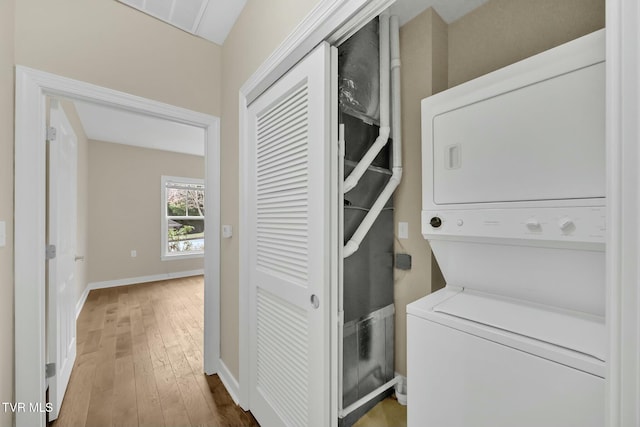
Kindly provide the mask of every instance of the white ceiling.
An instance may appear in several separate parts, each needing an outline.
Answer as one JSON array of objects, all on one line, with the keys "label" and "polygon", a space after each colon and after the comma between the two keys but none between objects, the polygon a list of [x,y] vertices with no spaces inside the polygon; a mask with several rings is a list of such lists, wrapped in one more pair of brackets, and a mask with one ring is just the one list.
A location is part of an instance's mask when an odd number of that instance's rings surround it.
[{"label": "white ceiling", "polygon": [[75,101],[74,103],[86,134],[89,139],[94,140],[175,152],[201,156],[204,156],[204,129],[197,127],[174,122],[149,116],[87,102]]},{"label": "white ceiling", "polygon": [[123,3],[186,31],[218,44],[222,45],[227,36],[244,7],[246,0],[117,0]]},{"label": "white ceiling", "polygon": [[399,0],[391,6],[390,10],[391,14],[399,16],[400,25],[403,25],[428,8],[433,7],[446,23],[450,24],[488,1],[489,0]]}]

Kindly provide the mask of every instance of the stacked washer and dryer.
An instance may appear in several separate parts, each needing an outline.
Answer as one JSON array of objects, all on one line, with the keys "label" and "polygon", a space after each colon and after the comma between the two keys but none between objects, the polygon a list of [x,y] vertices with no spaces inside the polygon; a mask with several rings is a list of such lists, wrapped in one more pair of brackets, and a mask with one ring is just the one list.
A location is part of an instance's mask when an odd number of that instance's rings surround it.
[{"label": "stacked washer and dryer", "polygon": [[591,34],[426,99],[422,102],[423,161],[423,199],[422,228],[448,284],[446,288],[408,305],[408,426],[447,427],[602,427],[604,423],[606,338],[605,317],[605,30]]}]

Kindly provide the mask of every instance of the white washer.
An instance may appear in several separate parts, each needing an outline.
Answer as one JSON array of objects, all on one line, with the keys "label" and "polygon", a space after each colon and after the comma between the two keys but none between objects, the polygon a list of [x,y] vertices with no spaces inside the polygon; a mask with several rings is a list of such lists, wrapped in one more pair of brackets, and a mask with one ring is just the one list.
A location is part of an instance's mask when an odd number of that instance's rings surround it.
[{"label": "white washer", "polygon": [[[606,342],[604,324],[598,317],[580,316],[541,306],[466,290],[448,287],[407,306],[408,353],[408,426],[431,427],[602,427],[604,423],[604,355]],[[575,348],[567,348],[554,343],[564,343]]]}]

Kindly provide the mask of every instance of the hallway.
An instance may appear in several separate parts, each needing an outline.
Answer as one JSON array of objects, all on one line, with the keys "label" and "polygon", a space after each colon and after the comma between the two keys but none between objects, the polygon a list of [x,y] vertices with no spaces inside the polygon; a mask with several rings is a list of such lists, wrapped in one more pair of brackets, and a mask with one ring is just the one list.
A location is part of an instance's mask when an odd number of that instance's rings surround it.
[{"label": "hallway", "polygon": [[77,357],[59,417],[53,424],[54,427],[72,426],[258,426],[253,417],[236,406],[216,375],[208,377],[202,373],[203,323],[203,276],[192,277],[91,291],[77,322]]}]

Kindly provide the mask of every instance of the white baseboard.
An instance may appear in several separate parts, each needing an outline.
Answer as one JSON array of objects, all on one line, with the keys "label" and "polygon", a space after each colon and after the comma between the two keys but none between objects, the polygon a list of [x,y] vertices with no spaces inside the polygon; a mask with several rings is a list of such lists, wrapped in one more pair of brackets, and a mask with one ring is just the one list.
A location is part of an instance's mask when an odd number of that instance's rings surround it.
[{"label": "white baseboard", "polygon": [[155,275],[137,277],[89,283],[88,288],[91,290],[130,285],[171,279],[202,275],[204,274],[204,269],[200,269],[194,270],[180,272],[166,273]]},{"label": "white baseboard", "polygon": [[89,293],[91,289],[90,284],[87,284],[87,285],[76,305],[76,319],[78,318],[85,303]]},{"label": "white baseboard", "polygon": [[167,273],[158,275],[146,276],[98,282],[88,283],[84,291],[76,305],[76,319],[77,319],[85,303],[89,293],[91,290],[130,285],[155,281],[203,275],[205,270],[200,269],[199,270],[195,270],[171,273]]},{"label": "white baseboard", "polygon": [[218,374],[223,384],[233,400],[236,405],[240,404],[239,403],[239,383],[236,379],[231,373],[221,358],[219,361],[219,369]]}]

